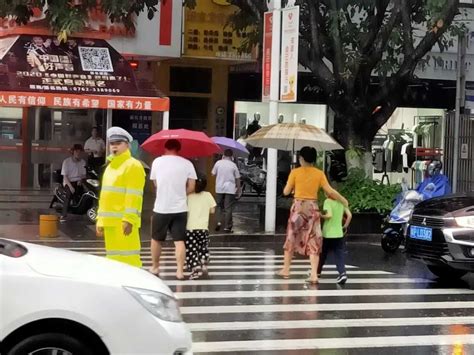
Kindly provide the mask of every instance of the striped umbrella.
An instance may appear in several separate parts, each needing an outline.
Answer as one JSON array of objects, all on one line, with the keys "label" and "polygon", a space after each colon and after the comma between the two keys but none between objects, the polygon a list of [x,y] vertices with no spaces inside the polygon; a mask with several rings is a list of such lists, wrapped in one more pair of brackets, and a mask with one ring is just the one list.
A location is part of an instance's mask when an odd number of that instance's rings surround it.
[{"label": "striped umbrella", "polygon": [[314,147],[317,151],[338,150],[344,148],[336,141],[324,130],[309,124],[293,123],[281,123],[267,126],[262,128],[246,139],[247,143],[255,147],[270,148],[288,151],[297,151],[306,146]]}]

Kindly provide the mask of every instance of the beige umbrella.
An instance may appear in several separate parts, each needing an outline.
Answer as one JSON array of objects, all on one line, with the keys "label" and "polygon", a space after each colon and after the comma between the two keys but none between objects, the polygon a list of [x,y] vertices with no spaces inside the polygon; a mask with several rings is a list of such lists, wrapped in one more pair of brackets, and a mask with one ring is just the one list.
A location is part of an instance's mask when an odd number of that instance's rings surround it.
[{"label": "beige umbrella", "polygon": [[289,123],[282,123],[267,126],[262,128],[246,139],[245,141],[252,146],[263,148],[271,148],[288,151],[297,151],[306,146],[314,147],[319,151],[338,150],[344,148],[336,141],[324,130],[309,124]]}]

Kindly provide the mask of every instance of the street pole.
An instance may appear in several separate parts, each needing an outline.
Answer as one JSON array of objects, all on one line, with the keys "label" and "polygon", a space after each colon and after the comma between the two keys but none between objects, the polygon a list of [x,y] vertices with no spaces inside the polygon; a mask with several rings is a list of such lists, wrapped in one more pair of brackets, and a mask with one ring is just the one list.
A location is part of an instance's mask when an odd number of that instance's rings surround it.
[{"label": "street pole", "polygon": [[[280,58],[281,18],[281,0],[273,0],[273,7],[272,37],[271,66],[271,81],[269,107],[269,125],[278,123],[279,88],[280,82],[279,78],[280,72]],[[276,204],[277,182],[277,149],[267,149],[267,179],[266,188],[265,211],[265,232],[271,233],[275,232],[276,218]]]},{"label": "street pole", "polygon": [[[113,110],[111,109],[107,109],[106,112],[106,131],[110,128],[112,127],[113,121]],[[106,148],[106,155],[107,157],[110,153],[109,141],[108,143],[107,141]]]},{"label": "street pole", "polygon": [[169,111],[167,111],[163,112],[162,131],[163,130],[168,130],[169,128]]},{"label": "street pole", "polygon": [[452,186],[453,193],[457,192],[458,184],[458,171],[460,154],[459,143],[461,116],[461,109],[464,105],[465,97],[465,58],[466,54],[467,38],[464,34],[458,37],[457,75],[456,88],[455,122],[454,133],[454,144],[453,165]]}]

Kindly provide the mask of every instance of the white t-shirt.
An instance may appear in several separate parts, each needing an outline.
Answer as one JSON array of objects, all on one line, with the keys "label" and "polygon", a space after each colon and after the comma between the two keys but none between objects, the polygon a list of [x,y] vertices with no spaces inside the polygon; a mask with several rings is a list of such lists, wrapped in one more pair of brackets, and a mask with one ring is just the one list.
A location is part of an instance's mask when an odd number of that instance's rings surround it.
[{"label": "white t-shirt", "polygon": [[240,174],[236,164],[229,159],[224,158],[215,164],[212,170],[212,174],[216,177],[216,193],[221,194],[236,194],[236,179],[240,178]]},{"label": "white t-shirt", "polygon": [[150,176],[150,180],[156,181],[157,187],[155,204],[154,209],[155,213],[167,214],[188,212],[187,201],[186,184],[188,179],[192,179],[196,180],[197,176],[193,165],[190,161],[178,156],[166,155],[155,159],[152,165]]},{"label": "white t-shirt", "polygon": [[62,176],[66,176],[70,182],[76,182],[81,180],[86,177],[86,171],[85,167],[86,163],[82,158],[78,161],[74,160],[72,156],[63,161],[61,173]]},{"label": "white t-shirt", "polygon": [[206,191],[197,194],[195,193],[188,196],[188,209],[187,230],[209,230],[209,220],[210,210],[216,206],[216,202],[213,197],[212,194]]},{"label": "white t-shirt", "polygon": [[99,153],[93,153],[94,158],[102,157],[104,156],[105,148],[105,143],[103,139],[102,138],[98,138],[94,139],[95,138],[91,137],[85,142],[84,149],[86,151],[95,151]]}]

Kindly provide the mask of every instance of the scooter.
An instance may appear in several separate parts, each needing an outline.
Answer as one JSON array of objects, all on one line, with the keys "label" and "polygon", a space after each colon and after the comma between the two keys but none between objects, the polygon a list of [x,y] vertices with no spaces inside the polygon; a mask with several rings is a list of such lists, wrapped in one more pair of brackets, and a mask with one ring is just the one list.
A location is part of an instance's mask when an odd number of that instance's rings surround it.
[{"label": "scooter", "polygon": [[[77,215],[86,215],[88,219],[91,223],[95,223],[97,218],[98,208],[98,202],[100,191],[100,186],[99,177],[96,171],[90,167],[86,167],[87,174],[87,178],[82,184],[83,191],[80,197],[75,199],[71,199],[68,211],[69,213]],[[56,211],[61,212],[66,198],[66,192],[62,182],[62,177],[59,170],[55,172],[56,177],[55,179],[58,184],[55,188],[53,198],[50,204],[50,208],[56,209]]]},{"label": "scooter", "polygon": [[[266,170],[259,167],[258,165],[254,164],[249,165],[239,160],[238,162],[238,166],[241,177],[241,183],[242,193],[236,198],[239,199],[247,192],[253,191],[256,192],[258,197],[265,194],[266,190],[266,178],[267,174]],[[283,183],[277,178],[277,197],[281,197],[283,193]]]},{"label": "scooter", "polygon": [[451,193],[451,188],[447,177],[440,173],[441,167],[441,163],[437,161],[431,163],[428,169],[430,176],[422,182],[416,190],[407,190],[406,188],[396,200],[396,205],[382,225],[383,231],[381,242],[382,249],[389,253],[394,253],[405,240],[408,226],[412,213],[416,205],[420,202],[428,199],[445,195]]}]

